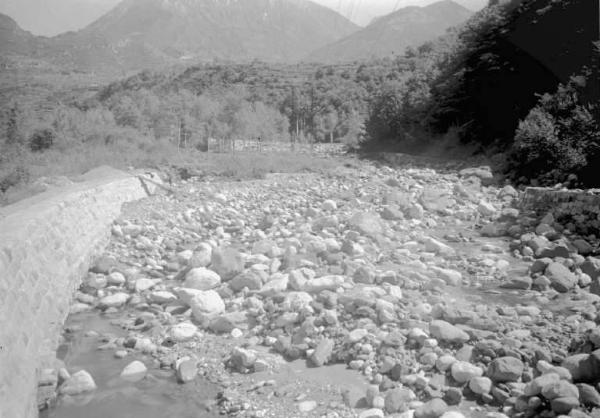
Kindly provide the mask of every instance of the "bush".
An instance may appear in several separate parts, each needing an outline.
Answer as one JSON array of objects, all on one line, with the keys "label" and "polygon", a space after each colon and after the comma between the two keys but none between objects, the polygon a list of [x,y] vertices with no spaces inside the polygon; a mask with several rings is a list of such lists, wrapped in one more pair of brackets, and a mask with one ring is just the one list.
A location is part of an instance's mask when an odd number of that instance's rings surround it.
[{"label": "bush", "polygon": [[[553,183],[564,180],[570,174],[579,174],[600,155],[600,126],[594,116],[595,106],[583,105],[580,100],[580,94],[585,85],[585,77],[573,77],[566,86],[560,84],[556,93],[540,95],[538,104],[531,110],[525,119],[519,122],[511,154],[511,165],[516,175],[540,179],[544,183]],[[591,179],[580,179],[587,184]],[[600,179],[594,179],[597,184]]]},{"label": "bush", "polygon": [[32,151],[37,152],[45,150],[50,148],[53,144],[56,136],[53,130],[47,128],[36,130],[32,135],[29,141],[29,146]]}]

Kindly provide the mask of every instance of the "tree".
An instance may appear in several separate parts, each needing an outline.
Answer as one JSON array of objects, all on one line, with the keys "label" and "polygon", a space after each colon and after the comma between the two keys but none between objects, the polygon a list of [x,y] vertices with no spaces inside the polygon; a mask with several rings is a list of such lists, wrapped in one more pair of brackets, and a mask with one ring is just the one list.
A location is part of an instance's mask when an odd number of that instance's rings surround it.
[{"label": "tree", "polygon": [[30,149],[35,152],[42,151],[51,148],[55,140],[56,136],[55,132],[49,128],[42,128],[35,131],[31,137],[29,143]]}]

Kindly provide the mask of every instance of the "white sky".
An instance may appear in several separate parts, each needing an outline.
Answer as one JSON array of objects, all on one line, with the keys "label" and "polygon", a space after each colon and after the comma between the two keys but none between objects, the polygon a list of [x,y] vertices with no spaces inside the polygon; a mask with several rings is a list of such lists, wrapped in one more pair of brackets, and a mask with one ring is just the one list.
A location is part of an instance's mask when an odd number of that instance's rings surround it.
[{"label": "white sky", "polygon": [[[23,28],[37,35],[51,36],[71,30],[76,30],[86,26],[116,5],[122,0],[0,0],[0,12],[11,16]],[[354,22],[362,26],[366,25],[375,17],[387,14],[397,9],[411,5],[425,6],[438,0],[311,0],[337,11]],[[472,10],[477,10],[487,4],[487,0],[454,0]]]}]

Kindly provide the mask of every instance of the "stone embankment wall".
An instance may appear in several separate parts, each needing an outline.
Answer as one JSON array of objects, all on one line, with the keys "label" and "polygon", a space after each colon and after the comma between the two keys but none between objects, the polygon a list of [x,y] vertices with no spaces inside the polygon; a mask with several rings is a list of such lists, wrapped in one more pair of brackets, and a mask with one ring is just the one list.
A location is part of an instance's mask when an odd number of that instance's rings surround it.
[{"label": "stone embankment wall", "polygon": [[345,151],[346,145],[339,143],[318,143],[312,144],[304,142],[298,142],[294,143],[287,141],[263,141],[260,143],[256,140],[220,140],[212,139],[208,145],[209,152],[257,152],[259,151],[267,153],[288,152],[294,152],[302,154],[318,153],[319,154],[340,154]]},{"label": "stone embankment wall", "polygon": [[600,189],[579,190],[553,189],[538,187],[528,187],[525,191],[520,203],[522,209],[536,211],[540,216],[550,212],[561,224],[569,227],[572,231],[584,234],[595,234],[600,237]]},{"label": "stone embankment wall", "polygon": [[[145,197],[154,190],[154,183],[143,181],[137,176],[106,167],[93,170],[82,177],[82,181],[57,190],[48,191],[10,206],[0,208],[0,418],[28,418],[37,416],[36,393],[39,370],[54,359],[61,328],[68,313],[71,298],[94,257],[108,243],[111,222],[119,215],[123,203]],[[157,182],[157,176],[145,173]]]}]

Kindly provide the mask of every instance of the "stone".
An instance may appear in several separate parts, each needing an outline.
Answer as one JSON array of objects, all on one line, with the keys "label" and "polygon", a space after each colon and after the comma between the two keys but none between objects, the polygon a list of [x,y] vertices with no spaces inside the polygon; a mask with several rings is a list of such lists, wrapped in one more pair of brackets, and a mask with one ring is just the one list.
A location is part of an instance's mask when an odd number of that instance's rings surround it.
[{"label": "stone", "polygon": [[59,393],[66,395],[77,395],[82,393],[94,391],[97,387],[92,377],[86,370],[81,370],[71,375],[59,388]]},{"label": "stone", "polygon": [[468,362],[462,361],[457,361],[452,364],[451,369],[451,374],[454,380],[459,383],[466,383],[474,377],[483,376],[483,370],[479,367],[472,364]]},{"label": "stone", "polygon": [[486,394],[490,392],[492,387],[492,382],[490,378],[484,377],[474,377],[469,380],[469,388],[475,393],[481,395]]},{"label": "stone", "polygon": [[140,293],[150,289],[156,286],[156,281],[148,278],[140,278],[135,281],[135,286],[134,284],[135,290],[136,292]]},{"label": "stone", "polygon": [[384,418],[384,413],[381,409],[377,408],[372,408],[361,412],[358,416],[358,418]]},{"label": "stone", "polygon": [[576,383],[581,382],[591,382],[598,379],[600,376],[599,364],[593,358],[590,354],[585,353],[581,353],[566,357],[561,364],[561,366],[567,369],[570,373],[574,382]]},{"label": "stone", "polygon": [[263,277],[264,273],[262,273],[254,269],[249,269],[235,276],[229,283],[229,285],[233,291],[238,292],[247,287],[250,290],[260,290],[263,284]]},{"label": "stone", "polygon": [[560,376],[556,373],[547,373],[533,379],[533,380],[527,383],[524,389],[524,394],[527,396],[534,396],[538,395],[542,393],[542,389],[547,386],[560,381]]},{"label": "stone", "polygon": [[408,403],[416,399],[416,396],[413,391],[407,388],[396,388],[390,390],[386,392],[385,397],[385,409],[388,413],[392,413],[401,412],[407,409]]},{"label": "stone", "polygon": [[494,382],[513,382],[519,380],[524,371],[524,365],[522,361],[514,357],[509,356],[505,356],[493,360],[488,367],[487,374]]},{"label": "stone", "polygon": [[177,298],[177,297],[172,293],[168,291],[154,291],[156,292],[152,292],[149,296],[149,300],[153,303],[160,304],[164,304],[172,302],[178,299]]},{"label": "stone", "polygon": [[573,246],[577,249],[578,253],[584,256],[586,256],[592,253],[593,251],[593,247],[585,240],[581,239],[577,239],[572,242]]},{"label": "stone", "polygon": [[496,213],[496,209],[493,205],[488,202],[481,200],[478,205],[478,209],[479,213],[483,216],[490,216]]},{"label": "stone", "polygon": [[195,359],[187,358],[177,362],[176,372],[177,380],[181,383],[185,383],[193,381],[196,377],[198,373],[197,362]]},{"label": "stone", "polygon": [[457,411],[449,411],[442,414],[440,418],[465,418],[465,416],[461,413]]},{"label": "stone", "polygon": [[511,281],[507,283],[503,283],[500,287],[507,289],[511,289],[526,290],[530,289],[533,283],[533,279],[528,276],[520,276],[511,278]]},{"label": "stone", "polygon": [[119,292],[114,294],[106,296],[100,299],[99,305],[104,308],[114,308],[119,307],[127,303],[130,297],[127,293]]},{"label": "stone", "polygon": [[462,274],[455,270],[436,267],[433,266],[429,269],[436,273],[438,277],[445,281],[447,285],[454,286],[459,286],[462,282]]},{"label": "stone", "polygon": [[565,414],[569,413],[573,409],[579,407],[579,399],[575,397],[560,397],[552,400],[551,403],[551,407],[554,412],[560,414]]},{"label": "stone", "polygon": [[416,409],[414,414],[414,418],[438,418],[448,410],[448,406],[442,399],[438,398],[434,398],[424,404]]},{"label": "stone", "polygon": [[600,258],[593,257],[589,257],[582,263],[581,268],[582,272],[590,276],[592,280],[594,280],[600,277]]},{"label": "stone", "polygon": [[315,349],[310,358],[312,364],[318,367],[322,366],[327,363],[333,351],[334,345],[334,341],[326,338],[321,340]]},{"label": "stone", "polygon": [[195,268],[200,267],[204,267],[208,266],[211,262],[212,256],[212,246],[207,243],[200,243],[195,249],[190,260],[188,264]]},{"label": "stone", "polygon": [[579,393],[578,397],[583,405],[590,407],[600,407],[600,393],[591,385],[581,383],[576,385]]},{"label": "stone", "polygon": [[206,268],[202,267],[198,267],[190,270],[187,274],[184,282],[182,287],[203,290],[209,290],[213,289],[218,286],[221,282],[221,277],[215,272]]},{"label": "stone", "polygon": [[194,324],[187,322],[183,322],[173,326],[171,329],[171,337],[177,342],[182,342],[187,341],[191,339],[197,334],[198,328]]},{"label": "stone", "polygon": [[124,284],[125,284],[126,280],[123,274],[119,272],[111,272],[107,277],[107,282],[109,285],[120,286]]},{"label": "stone", "polygon": [[383,223],[379,215],[375,213],[367,212],[358,212],[353,215],[348,221],[348,225],[352,228],[364,235],[370,237],[375,238],[384,233],[384,228]]},{"label": "stone", "polygon": [[192,310],[192,314],[196,320],[201,321],[207,316],[213,316],[221,313],[225,311],[225,303],[219,294],[213,290],[208,290],[206,291],[198,291],[189,302],[189,305]]},{"label": "stone", "polygon": [[234,370],[243,371],[252,368],[257,359],[256,352],[239,347],[235,347],[232,352],[230,357],[230,361],[233,366]]},{"label": "stone", "polygon": [[430,334],[437,339],[445,342],[456,343],[463,343],[468,342],[470,338],[468,334],[464,331],[457,327],[445,321],[441,320],[435,320],[430,323],[429,330]]},{"label": "stone", "polygon": [[121,372],[120,377],[125,380],[131,382],[136,382],[141,380],[145,377],[147,373],[147,369],[145,365],[140,361],[136,360],[128,364]]},{"label": "stone", "polygon": [[575,275],[566,267],[562,264],[557,262],[552,262],[547,266],[544,274],[550,281],[552,287],[559,292],[563,293],[567,292],[574,287],[577,283],[577,279]]},{"label": "stone", "polygon": [[549,383],[543,387],[541,393],[546,399],[550,400],[561,397],[573,397],[578,398],[579,394],[578,388],[575,385],[563,380],[557,382],[553,382]]},{"label": "stone", "polygon": [[213,251],[211,257],[211,269],[217,273],[221,278],[221,279],[226,281],[231,279],[244,271],[244,260],[240,252],[232,248],[218,248]]},{"label": "stone", "polygon": [[298,403],[298,409],[299,411],[304,413],[313,411],[317,406],[317,402],[313,400],[306,400],[308,401],[303,401]]},{"label": "stone", "polygon": [[448,256],[452,256],[455,254],[455,250],[451,247],[431,237],[426,237],[422,240],[425,246],[425,251],[432,252],[439,255]]}]

